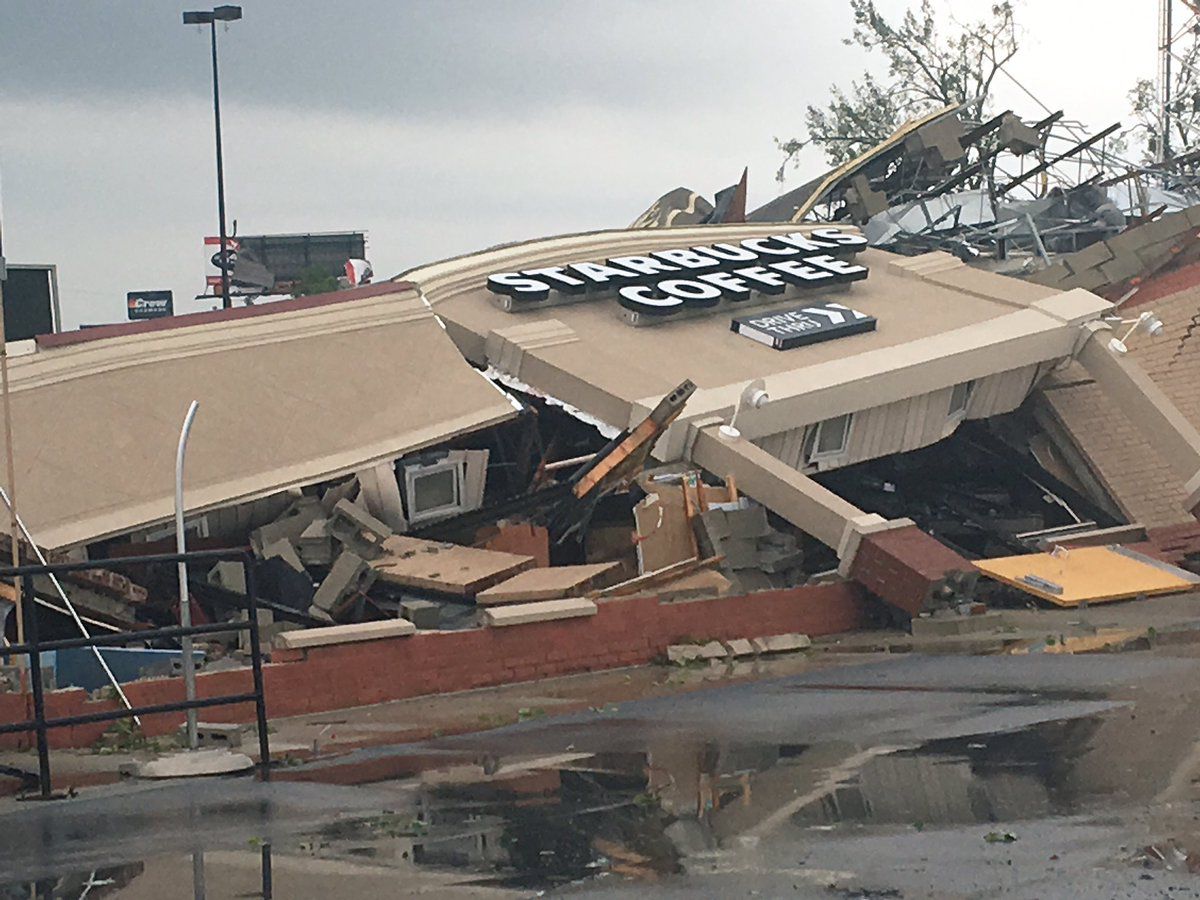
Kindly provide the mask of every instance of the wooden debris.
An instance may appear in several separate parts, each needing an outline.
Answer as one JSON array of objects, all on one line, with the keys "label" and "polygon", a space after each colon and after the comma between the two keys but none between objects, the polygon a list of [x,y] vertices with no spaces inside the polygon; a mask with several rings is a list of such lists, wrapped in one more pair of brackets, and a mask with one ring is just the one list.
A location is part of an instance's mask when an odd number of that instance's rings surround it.
[{"label": "wooden debris", "polygon": [[521,602],[556,599],[580,595],[590,590],[607,586],[617,579],[620,567],[617,562],[527,569],[496,585],[476,594],[476,603],[482,606]]},{"label": "wooden debris", "polygon": [[382,544],[383,555],[371,563],[381,581],[395,585],[464,597],[473,597],[479,592],[534,566],[535,557],[488,550],[404,536],[392,536]]}]

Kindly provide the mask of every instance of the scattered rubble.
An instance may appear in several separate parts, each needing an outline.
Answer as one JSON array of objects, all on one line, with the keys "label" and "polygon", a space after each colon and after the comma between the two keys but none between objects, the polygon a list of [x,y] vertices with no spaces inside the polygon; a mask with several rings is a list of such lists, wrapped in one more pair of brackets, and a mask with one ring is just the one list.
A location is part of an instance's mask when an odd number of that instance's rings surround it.
[{"label": "scattered rubble", "polygon": [[813,642],[807,635],[793,633],[746,639],[683,643],[668,646],[667,661],[682,666],[695,661],[713,661],[725,659],[796,652],[810,648]]}]

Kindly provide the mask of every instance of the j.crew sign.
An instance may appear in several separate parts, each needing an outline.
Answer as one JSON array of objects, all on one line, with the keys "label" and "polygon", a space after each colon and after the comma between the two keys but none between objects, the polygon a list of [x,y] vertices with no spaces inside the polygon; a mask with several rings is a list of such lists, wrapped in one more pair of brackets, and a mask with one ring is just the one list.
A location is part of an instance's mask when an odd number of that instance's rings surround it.
[{"label": "j.crew sign", "polygon": [[644,316],[659,320],[679,314],[699,312],[749,300],[782,295],[791,287],[807,290],[845,285],[867,277],[868,269],[849,259],[868,244],[865,238],[856,233],[831,227],[746,239],[739,242],[654,251],[643,255],[609,257],[604,263],[581,262],[489,275],[486,286],[509,311],[614,295],[635,324]]}]

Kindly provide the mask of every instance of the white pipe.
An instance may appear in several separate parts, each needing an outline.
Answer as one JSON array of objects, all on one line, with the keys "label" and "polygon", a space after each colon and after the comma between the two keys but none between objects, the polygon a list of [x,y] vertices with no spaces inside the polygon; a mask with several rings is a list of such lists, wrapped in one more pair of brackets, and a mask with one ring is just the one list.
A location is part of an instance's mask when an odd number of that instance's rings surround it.
[{"label": "white pipe", "polygon": [[[184,463],[187,440],[199,405],[194,399],[188,409],[180,434],[177,450],[175,472],[175,520],[177,553],[182,555],[186,552],[185,545],[183,489]],[[190,702],[196,700],[196,687],[191,635],[184,635],[181,640],[183,669],[186,699]],[[191,621],[186,562],[180,560],[177,565],[179,593],[180,625],[185,628],[191,628]],[[197,749],[198,741],[196,709],[190,707],[186,712],[186,726],[189,749]]]},{"label": "white pipe", "polygon": [[583,464],[592,460],[597,455],[594,453],[548,463],[543,467],[544,471],[550,472]]},{"label": "white pipe", "polygon": [[[15,519],[19,529],[32,549],[41,565],[49,565],[46,558],[23,521],[13,508],[9,497],[4,488],[0,486],[0,497]],[[52,573],[48,573],[48,577],[83,636],[90,639],[91,635],[63,588],[57,577]],[[115,676],[97,647],[92,645],[91,649],[97,661],[126,709],[132,709],[132,706]],[[135,723],[141,728],[141,717],[134,716]],[[48,606],[45,601],[38,601]]]}]

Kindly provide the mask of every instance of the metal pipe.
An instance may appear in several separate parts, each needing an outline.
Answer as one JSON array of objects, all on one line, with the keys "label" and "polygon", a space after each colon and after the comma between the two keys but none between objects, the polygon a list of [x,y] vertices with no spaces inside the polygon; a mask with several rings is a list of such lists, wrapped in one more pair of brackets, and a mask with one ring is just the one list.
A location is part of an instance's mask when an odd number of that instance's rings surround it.
[{"label": "metal pipe", "polygon": [[41,798],[48,799],[52,794],[47,727],[45,716],[45,703],[36,618],[36,606],[32,602],[33,587],[31,580],[27,579],[21,585],[28,601],[23,607],[27,620],[25,629],[32,647],[29,657],[29,665],[27,671],[30,677],[36,725],[36,740],[39,763],[39,779]]},{"label": "metal pipe", "polygon": [[[38,645],[44,651],[78,648],[91,645],[102,646],[122,646],[134,642],[180,638],[189,631],[192,636],[221,633],[249,631],[250,626],[249,622],[216,622],[208,624],[194,625],[189,630],[181,626],[173,626],[143,631],[121,633],[88,638],[69,638],[42,642]],[[6,652],[15,653],[27,653],[33,648],[30,643],[11,645]]]},{"label": "metal pipe", "polygon": [[257,596],[257,588],[252,557],[247,553],[242,560],[244,579],[247,591],[247,615],[248,619],[253,681],[256,698],[256,713],[260,758],[260,772],[263,781],[270,780],[270,758],[267,715],[265,703],[265,694],[262,668],[261,637],[258,618]]},{"label": "metal pipe", "polygon": [[[175,471],[175,519],[177,552],[182,555],[186,552],[185,545],[183,488],[184,466],[187,441],[199,405],[198,401],[193,400],[184,419],[177,448]],[[181,640],[186,700],[190,702],[196,700],[196,687],[191,634],[185,634]],[[177,564],[179,592],[179,605],[180,623],[183,628],[191,628],[190,602],[188,593],[187,562],[181,559]],[[186,726],[189,749],[195,750],[198,746],[197,721],[195,710],[189,707],[186,718]],[[215,33],[214,29],[214,66],[215,62]]]},{"label": "metal pipe", "polygon": [[[42,567],[49,567],[47,559],[16,510],[4,488],[0,486],[0,497],[10,511],[18,529],[23,535]],[[56,591],[82,635],[90,639],[92,635],[82,620],[54,572],[45,571],[40,574],[47,574]],[[97,661],[121,702],[127,710],[131,710],[132,706],[119,682],[98,649],[93,646],[92,651]],[[19,576],[23,569],[33,568],[17,566],[14,575]],[[134,719],[140,729],[142,720],[135,715]],[[87,569],[87,564],[74,566],[78,569]],[[32,577],[33,573],[26,573]]]}]

